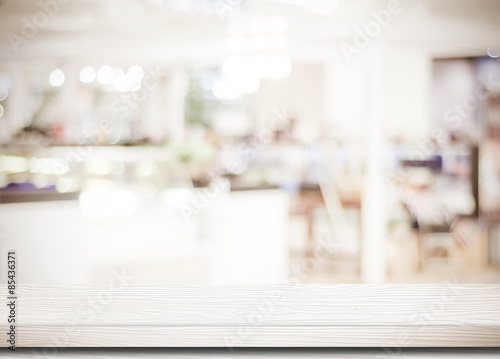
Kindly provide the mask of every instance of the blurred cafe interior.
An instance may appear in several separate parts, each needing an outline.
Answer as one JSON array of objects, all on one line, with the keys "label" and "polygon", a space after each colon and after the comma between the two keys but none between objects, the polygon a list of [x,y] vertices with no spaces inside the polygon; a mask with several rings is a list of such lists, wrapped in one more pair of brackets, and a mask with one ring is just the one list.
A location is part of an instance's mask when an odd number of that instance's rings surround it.
[{"label": "blurred cafe interior", "polygon": [[[495,0],[143,0],[1,0],[0,9],[0,257],[5,258],[8,250],[15,250],[19,259],[19,282],[33,284],[80,284],[107,283],[113,275],[125,273],[131,284],[368,283],[500,283],[500,2]],[[0,283],[6,282],[6,266],[0,266]]]}]

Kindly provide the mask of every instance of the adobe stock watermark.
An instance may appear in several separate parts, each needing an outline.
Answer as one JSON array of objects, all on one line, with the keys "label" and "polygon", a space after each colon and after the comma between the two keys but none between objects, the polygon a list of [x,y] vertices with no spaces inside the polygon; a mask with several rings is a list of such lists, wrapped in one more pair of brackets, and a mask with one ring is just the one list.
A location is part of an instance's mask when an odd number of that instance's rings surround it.
[{"label": "adobe stock watermark", "polygon": [[[443,313],[445,309],[449,307],[460,295],[460,290],[456,277],[453,282],[447,280],[439,296],[434,298],[428,305],[418,308],[418,311],[411,315],[408,322],[413,326],[418,327],[418,332],[422,332],[425,331],[430,323],[437,320]],[[406,333],[399,333],[394,340],[394,343],[390,343],[386,346],[382,347],[385,353],[377,355],[377,359],[404,359],[402,355],[402,347],[410,347],[415,345],[411,336]]]},{"label": "adobe stock watermark", "polygon": [[47,26],[51,19],[55,17],[59,12],[61,8],[61,5],[65,5],[72,0],[39,0],[38,3],[40,10],[32,15],[30,18],[25,16],[21,19],[21,32],[20,34],[12,32],[7,33],[7,37],[15,53],[17,54],[22,46],[25,45],[37,35],[41,29]]},{"label": "adobe stock watermark", "polygon": [[221,170],[209,173],[214,179],[209,187],[198,190],[193,190],[191,194],[191,199],[187,202],[183,202],[178,205],[178,210],[186,225],[190,223],[192,217],[198,215],[209,206],[210,202],[224,191],[228,189],[228,183],[218,178],[226,171],[230,173],[240,173],[247,167],[249,162],[256,158],[259,152],[263,151],[266,146],[271,142],[275,131],[284,129],[289,122],[290,118],[286,108],[280,110],[276,108],[272,111],[273,114],[267,126],[263,127],[258,130],[255,142],[239,144],[240,146],[236,151],[240,158],[228,161]]},{"label": "adobe stock watermark", "polygon": [[340,243],[334,235],[321,237],[313,251],[313,256],[305,259],[291,270],[284,273],[283,278],[286,283],[291,283],[291,285],[284,287],[278,286],[279,289],[274,290],[265,298],[245,313],[241,313],[237,319],[239,323],[233,333],[225,333],[224,338],[227,347],[231,353],[235,346],[244,346],[255,332],[256,328],[261,326],[275,313],[278,306],[283,304],[286,296],[301,288],[301,284],[309,278],[318,270],[318,266],[334,255],[338,256],[342,253]]},{"label": "adobe stock watermark", "polygon": [[477,110],[482,102],[489,97],[488,88],[500,88],[500,82],[495,81],[491,75],[488,79],[482,78],[479,81],[475,86],[472,94],[470,94],[464,98],[461,103],[457,103],[443,113],[443,120],[450,125],[452,129],[455,129],[471,117],[473,113]]},{"label": "adobe stock watermark", "polygon": [[347,62],[351,63],[354,55],[358,55],[359,54],[372,43],[373,39],[379,36],[384,28],[386,28],[391,24],[393,17],[403,11],[403,5],[401,0],[390,0],[387,4],[387,8],[371,12],[371,16],[372,20],[368,21],[363,27],[354,27],[355,34],[351,43],[343,42],[340,44],[340,48]]},{"label": "adobe stock watermark", "polygon": [[114,296],[122,291],[125,287],[129,286],[130,282],[134,277],[127,275],[122,268],[121,272],[114,270],[111,273],[111,277],[106,286],[92,297],[82,301],[76,309],[75,315],[71,317],[78,321],[66,321],[62,330],[61,330],[51,337],[51,342],[46,344],[42,350],[34,349],[31,351],[33,358],[52,358],[57,355],[66,347],[72,344],[72,339],[81,335],[81,326],[86,326],[92,323],[97,313],[102,312],[113,302]]},{"label": "adobe stock watermark", "polygon": [[[480,78],[478,83],[474,87],[473,92],[466,96],[461,101],[454,104],[451,107],[444,111],[442,119],[446,126],[434,128],[431,132],[431,138],[420,140],[415,143],[416,147],[409,153],[409,160],[423,160],[428,158],[438,149],[443,149],[447,147],[447,125],[452,129],[456,129],[463,124],[466,120],[470,119],[472,115],[488,97],[488,89],[500,89],[500,81],[494,79],[492,75],[487,78]],[[397,182],[408,179],[417,169],[414,167],[403,167],[399,166],[396,173],[388,173],[386,176],[386,181],[391,190],[395,190]]]},{"label": "adobe stock watermark", "polygon": [[84,138],[79,145],[68,150],[64,158],[59,159],[52,163],[52,171],[57,174],[64,174],[70,169],[76,168],[83,160],[91,154],[94,146],[100,143],[112,130],[114,124],[127,118],[132,111],[143,101],[147,98],[149,92],[157,88],[160,80],[160,70],[158,66],[154,67],[147,66],[145,69],[145,75],[141,83],[141,88],[136,91],[123,94],[120,98],[111,104],[111,109],[107,116],[100,119],[95,127],[84,130]]}]

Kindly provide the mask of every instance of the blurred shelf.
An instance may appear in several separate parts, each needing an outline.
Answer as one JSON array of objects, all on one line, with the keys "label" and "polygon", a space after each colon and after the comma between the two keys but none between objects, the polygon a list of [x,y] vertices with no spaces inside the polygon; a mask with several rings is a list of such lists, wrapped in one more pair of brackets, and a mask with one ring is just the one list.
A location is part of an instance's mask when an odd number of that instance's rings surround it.
[{"label": "blurred shelf", "polygon": [[16,203],[39,202],[55,201],[59,201],[78,200],[79,198],[80,192],[72,192],[62,193],[52,190],[29,190],[25,191],[21,190],[8,190],[2,189],[0,192],[0,204]]}]

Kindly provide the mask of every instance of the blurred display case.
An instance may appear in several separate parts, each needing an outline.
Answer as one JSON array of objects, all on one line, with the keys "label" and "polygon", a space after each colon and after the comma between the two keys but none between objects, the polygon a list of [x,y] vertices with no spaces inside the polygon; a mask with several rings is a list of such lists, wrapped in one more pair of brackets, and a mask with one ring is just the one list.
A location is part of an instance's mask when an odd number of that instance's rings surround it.
[{"label": "blurred display case", "polygon": [[0,157],[1,177],[0,199],[2,203],[11,202],[22,202],[54,200],[77,199],[80,193],[87,190],[100,189],[131,189],[146,196],[152,196],[162,189],[176,187],[192,187],[192,183],[185,165],[177,160],[179,152],[174,149],[151,147],[135,147],[77,146],[49,146],[45,147],[15,146],[3,147]]}]

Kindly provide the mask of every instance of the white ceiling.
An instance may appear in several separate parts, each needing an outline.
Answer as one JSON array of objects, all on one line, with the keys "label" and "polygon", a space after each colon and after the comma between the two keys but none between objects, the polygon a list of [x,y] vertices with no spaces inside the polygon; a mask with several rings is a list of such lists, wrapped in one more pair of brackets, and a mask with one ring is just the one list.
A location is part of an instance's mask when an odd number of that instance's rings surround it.
[{"label": "white ceiling", "polygon": [[[328,0],[184,0],[64,0],[46,24],[38,26],[37,34],[24,42],[16,53],[9,39],[13,33],[22,35],[23,19],[30,19],[42,10],[38,1],[18,0],[0,0],[0,60],[69,60],[88,63],[107,61],[164,61],[176,65],[216,63],[232,54],[284,53],[296,61],[321,61],[340,49],[340,43],[344,41],[352,43],[356,26],[361,28],[372,19],[371,12],[387,8],[388,1],[372,0]],[[488,48],[500,48],[500,0],[401,0],[403,11],[393,17],[390,23],[375,40],[397,43],[408,43],[426,47],[436,57],[485,55]],[[232,8],[234,3],[241,3],[241,8]],[[204,7],[193,7],[193,4],[204,4]],[[328,6],[317,7],[323,3]]]}]

